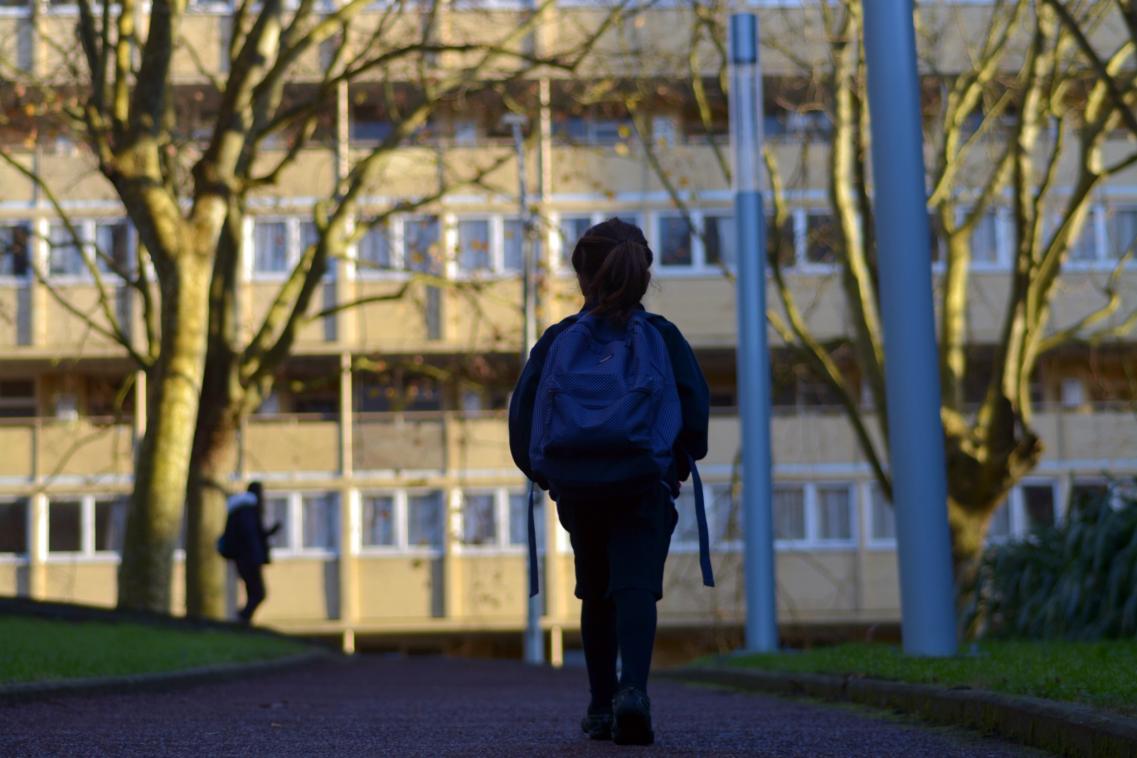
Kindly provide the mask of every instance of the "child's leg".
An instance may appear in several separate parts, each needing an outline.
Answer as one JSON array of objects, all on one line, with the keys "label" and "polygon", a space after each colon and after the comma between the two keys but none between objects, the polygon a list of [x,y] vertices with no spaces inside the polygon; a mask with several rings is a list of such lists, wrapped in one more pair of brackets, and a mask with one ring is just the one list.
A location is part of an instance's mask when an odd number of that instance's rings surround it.
[{"label": "child's leg", "polygon": [[656,598],[652,591],[641,589],[625,589],[614,593],[616,617],[616,630],[622,667],[620,679],[620,687],[634,687],[646,693],[657,622]]},{"label": "child's leg", "polygon": [[581,619],[581,633],[589,680],[591,696],[589,712],[608,712],[617,686],[616,671],[617,651],[617,620],[616,607],[610,599],[601,595],[582,600]]}]

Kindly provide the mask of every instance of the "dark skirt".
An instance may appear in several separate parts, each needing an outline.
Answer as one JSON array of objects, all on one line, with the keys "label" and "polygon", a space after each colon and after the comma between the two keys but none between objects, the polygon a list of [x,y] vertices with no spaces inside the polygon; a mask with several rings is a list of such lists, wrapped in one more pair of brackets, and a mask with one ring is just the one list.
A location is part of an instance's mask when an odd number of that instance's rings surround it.
[{"label": "dark skirt", "polygon": [[672,534],[677,523],[678,515],[669,492],[662,484],[639,496],[616,498],[590,498],[562,496],[557,504],[559,520],[570,536],[573,549],[576,574],[575,595],[581,599],[600,597],[625,589],[642,589],[652,592],[658,601],[662,596],[663,574]]}]

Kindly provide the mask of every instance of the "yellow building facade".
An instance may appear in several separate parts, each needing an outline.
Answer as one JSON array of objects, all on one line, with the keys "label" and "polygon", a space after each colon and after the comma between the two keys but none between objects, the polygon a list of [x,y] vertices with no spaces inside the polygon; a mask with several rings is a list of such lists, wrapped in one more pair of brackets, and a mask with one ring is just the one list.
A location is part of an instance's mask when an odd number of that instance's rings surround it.
[{"label": "yellow building facade", "polygon": [[[282,523],[266,578],[270,594],[257,620],[288,632],[370,638],[443,638],[520,632],[525,623],[525,483],[509,457],[504,408],[519,362],[522,235],[516,204],[517,164],[509,137],[455,107],[432,123],[428,134],[391,155],[383,188],[365,200],[362,216],[433,189],[440,163],[502,164],[491,178],[498,192],[462,190],[372,230],[326,275],[315,310],[407,289],[403,297],[332,313],[307,323],[271,398],[242,424],[231,465],[233,490],[256,478],[267,486],[270,520]],[[0,521],[0,594],[112,605],[134,446],[144,428],[144,382],[121,348],[98,334],[98,295],[82,257],[91,253],[70,243],[42,192],[17,172],[0,164]],[[739,447],[733,353],[736,337],[730,188],[706,139],[685,132],[683,110],[661,107],[651,126],[667,176],[679,177],[689,216],[682,215],[636,139],[629,117],[577,109],[572,81],[533,74],[539,100],[526,148],[527,184],[540,216],[541,318],[549,324],[580,307],[566,254],[586,226],[613,215],[641,223],[658,258],[646,306],[674,321],[691,341],[712,387],[711,446],[703,468],[718,588],[700,587],[691,490],[683,494],[659,618],[662,629],[735,630],[743,620],[740,534],[734,471]],[[776,349],[773,438],[779,615],[785,626],[896,624],[899,601],[893,520],[848,423],[819,387],[791,369],[789,357]],[[1137,473],[1137,432],[1124,383],[1133,348],[1123,343],[1097,353],[1071,351],[1046,358],[1039,373],[1037,426],[1047,447],[1042,465],[1014,489],[992,525],[992,540],[1013,536],[1058,518],[1077,490],[1104,486],[1105,474]],[[311,235],[311,204],[331,192],[342,154],[367,150],[391,126],[368,108],[367,80],[345,94],[346,122],[327,143],[307,150],[276,186],[260,194],[246,225],[239,302],[248,337]],[[828,223],[825,144],[802,150],[817,125],[768,114],[770,143],[786,173],[808,178],[789,194],[794,255],[788,277],[818,337],[833,340],[846,334],[845,302],[822,230]],[[84,238],[124,261],[132,259],[137,237],[86,151],[66,141],[43,139],[21,147],[20,157],[53,187]],[[1089,309],[1137,230],[1137,174],[1130,170],[1095,197],[1087,234],[1053,304],[1056,328],[1074,322]],[[992,212],[980,226],[971,302],[972,341],[979,356],[997,339],[1010,273],[1009,208]],[[60,45],[75,22],[73,6],[0,7],[2,53],[29,72],[57,71]],[[547,508],[542,511],[542,621],[555,660],[579,621],[568,538]],[[185,21],[185,45],[199,54],[178,57],[179,90],[189,99],[202,85],[201,65],[220,73],[227,4],[194,4]],[[690,12],[668,4],[621,25],[605,43],[618,53],[631,43],[683,50]],[[487,10],[445,6],[443,34],[466,41],[516,22],[525,12],[506,3]],[[603,7],[562,2],[540,26],[532,44],[551,48],[604,16]],[[757,3],[768,33],[801,34],[813,17],[791,3]],[[136,294],[121,285],[113,288],[115,312],[141,345],[144,329]],[[625,64],[622,77],[681,77],[675,64],[660,56],[651,71]],[[795,64],[774,50],[764,53],[769,77],[793,77]],[[981,24],[983,8],[953,7],[959,35]],[[964,60],[964,45],[947,42],[935,54],[948,70]],[[1126,270],[1119,286],[1137,304],[1137,272]],[[421,270],[438,274],[449,286],[409,282]],[[1133,149],[1120,138],[1105,147],[1117,156]],[[175,578],[176,605],[183,602],[180,567]]]}]

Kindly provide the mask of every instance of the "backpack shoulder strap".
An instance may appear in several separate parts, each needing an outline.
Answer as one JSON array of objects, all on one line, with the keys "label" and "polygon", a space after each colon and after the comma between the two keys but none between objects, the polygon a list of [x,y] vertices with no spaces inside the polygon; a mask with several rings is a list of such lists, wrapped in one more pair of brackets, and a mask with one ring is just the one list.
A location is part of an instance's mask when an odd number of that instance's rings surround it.
[{"label": "backpack shoulder strap", "polygon": [[535,511],[535,496],[536,484],[530,480],[528,488],[528,548],[529,570],[529,596],[534,597],[539,593],[538,574],[538,567],[539,563],[536,538]]},{"label": "backpack shoulder strap", "polygon": [[704,586],[714,587],[714,581],[713,570],[710,559],[709,538],[709,531],[706,516],[703,487],[695,460],[688,454],[688,459],[692,477],[692,483],[695,490],[696,512],[700,560],[700,567]]}]

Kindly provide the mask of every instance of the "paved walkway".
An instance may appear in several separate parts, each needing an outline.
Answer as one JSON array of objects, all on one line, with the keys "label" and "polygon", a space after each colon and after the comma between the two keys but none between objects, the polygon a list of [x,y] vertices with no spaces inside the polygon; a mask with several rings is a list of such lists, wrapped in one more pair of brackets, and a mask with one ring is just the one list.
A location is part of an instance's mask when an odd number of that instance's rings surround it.
[{"label": "paved walkway", "polygon": [[[429,658],[361,657],[350,661],[322,663],[248,680],[179,688],[168,692],[67,697],[18,705],[0,705],[0,755],[282,756],[287,755],[425,755],[520,756],[645,754],[645,748],[624,748],[587,741],[577,727],[587,693],[583,670],[533,669],[518,663]],[[652,683],[657,739],[653,754],[799,756],[935,756],[1036,756],[1040,753],[967,733],[919,726],[847,709],[683,685],[658,679]]]}]

